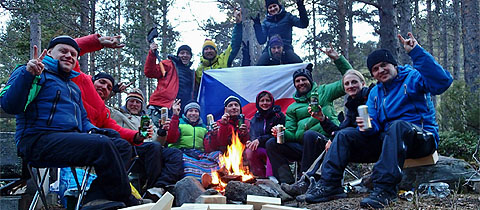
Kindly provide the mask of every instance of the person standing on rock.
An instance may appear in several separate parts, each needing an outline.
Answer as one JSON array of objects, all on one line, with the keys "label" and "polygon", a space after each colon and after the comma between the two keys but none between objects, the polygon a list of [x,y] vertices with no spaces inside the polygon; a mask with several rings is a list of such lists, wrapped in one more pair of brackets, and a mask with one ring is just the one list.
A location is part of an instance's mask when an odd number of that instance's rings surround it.
[{"label": "person standing on rock", "polygon": [[446,91],[452,83],[453,79],[449,72],[442,68],[432,56],[420,46],[412,34],[408,33],[409,39],[404,39],[401,35],[397,36],[405,50],[412,59],[413,65],[398,66],[390,51],[383,49],[375,50],[368,56],[367,63],[368,68],[373,77],[377,80],[377,84],[370,92],[367,102],[369,118],[371,125],[370,129],[365,128],[368,124],[368,120],[358,117],[356,118],[357,128],[347,128],[339,131],[336,135],[323,162],[321,170],[321,177],[315,188],[306,195],[306,201],[310,203],[324,202],[335,199],[347,197],[341,185],[344,170],[349,162],[375,162],[372,175],[374,191],[360,202],[361,207],[376,208],[383,208],[392,204],[397,198],[397,187],[402,178],[402,170],[405,158],[420,158],[431,154],[436,150],[439,141],[438,126],[435,117],[435,109],[430,95],[439,95]]}]

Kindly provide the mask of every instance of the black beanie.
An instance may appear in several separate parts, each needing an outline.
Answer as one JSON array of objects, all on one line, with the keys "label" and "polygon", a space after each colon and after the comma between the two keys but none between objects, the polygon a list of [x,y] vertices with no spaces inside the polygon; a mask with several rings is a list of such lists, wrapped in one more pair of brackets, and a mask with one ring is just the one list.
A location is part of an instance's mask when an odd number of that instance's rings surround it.
[{"label": "black beanie", "polygon": [[[313,79],[311,71],[312,71],[311,68],[310,63],[307,67],[307,68],[300,69],[294,72],[293,76],[293,80],[294,84],[295,82],[296,77],[301,76],[305,76],[309,81],[312,86],[313,86]],[[310,66],[310,70],[309,68]]]},{"label": "black beanie", "polygon": [[268,10],[268,6],[272,4],[276,4],[280,6],[280,4],[278,0],[265,0],[265,6]]},{"label": "black beanie", "polygon": [[101,72],[99,73],[92,78],[93,83],[94,82],[99,79],[104,78],[110,80],[112,83],[112,85],[115,85],[115,80],[111,75],[104,72]]},{"label": "black beanie", "polygon": [[[47,49],[50,49],[54,47],[58,44],[64,44],[69,45],[76,49],[78,54],[79,54],[80,53],[80,49],[77,43],[72,37],[64,35],[60,36],[58,36],[54,38],[50,41],[48,46]],[[76,55],[78,56],[80,55]]]},{"label": "black beanie", "polygon": [[369,54],[368,58],[367,59],[367,65],[368,69],[372,75],[373,77],[372,70],[373,66],[381,62],[387,62],[395,66],[397,66],[397,63],[395,59],[390,51],[386,49],[378,49]]},{"label": "black beanie", "polygon": [[187,45],[183,45],[179,47],[177,51],[177,57],[178,55],[180,52],[180,51],[185,50],[189,52],[192,57],[192,52],[191,48]]}]

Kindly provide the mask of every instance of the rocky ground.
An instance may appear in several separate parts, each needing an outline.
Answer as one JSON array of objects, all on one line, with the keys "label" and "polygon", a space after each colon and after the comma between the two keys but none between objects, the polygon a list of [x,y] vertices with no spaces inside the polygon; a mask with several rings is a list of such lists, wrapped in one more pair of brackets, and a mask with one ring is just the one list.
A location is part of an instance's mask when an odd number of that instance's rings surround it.
[{"label": "rocky ground", "polygon": [[[443,209],[447,210],[458,209],[480,209],[480,194],[457,194],[455,195],[451,195],[445,198],[418,198],[413,201],[408,201],[400,199],[393,205],[385,209]],[[362,199],[368,195],[366,194],[357,194],[353,195],[349,195],[349,197],[345,199],[341,199],[328,202],[324,203],[314,204],[310,204],[302,203],[298,205],[298,207],[306,208],[314,210],[315,209],[329,210],[350,209],[362,209],[359,204]],[[286,205],[297,206],[296,203],[290,203]]]}]

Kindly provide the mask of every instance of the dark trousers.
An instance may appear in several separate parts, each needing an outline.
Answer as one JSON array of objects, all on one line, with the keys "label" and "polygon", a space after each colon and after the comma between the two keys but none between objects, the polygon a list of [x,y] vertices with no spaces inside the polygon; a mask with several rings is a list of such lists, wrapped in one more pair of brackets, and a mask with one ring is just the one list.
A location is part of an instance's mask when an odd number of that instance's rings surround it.
[{"label": "dark trousers", "polygon": [[314,162],[319,155],[325,150],[325,146],[328,140],[327,138],[318,132],[310,130],[309,130],[304,133],[303,140],[303,150],[301,166],[302,164],[302,172],[306,172]]},{"label": "dark trousers", "polygon": [[282,183],[286,183],[290,184],[295,182],[294,178],[289,166],[289,161],[300,161],[302,157],[302,153],[303,147],[300,143],[292,142],[287,142],[283,144],[278,144],[275,138],[270,138],[266,143],[267,154],[269,159],[272,166],[272,171],[274,176]]},{"label": "dark trousers", "polygon": [[304,61],[292,50],[285,50],[283,55],[282,56],[281,60],[279,60],[271,58],[270,54],[268,50],[263,52],[261,56],[259,58],[256,65],[259,66],[275,65],[284,64],[301,63]]},{"label": "dark trousers", "polygon": [[34,143],[28,149],[30,154],[25,154],[25,160],[31,162],[33,166],[46,167],[86,166],[93,166],[98,177],[92,183],[85,199],[86,202],[96,199],[106,199],[115,201],[128,202],[130,197],[131,191],[128,178],[126,172],[125,165],[129,160],[131,156],[131,145],[126,141],[119,138],[111,138],[103,135],[72,132],[51,132],[37,135],[22,139],[19,144],[21,148],[22,141]]},{"label": "dark trousers", "polygon": [[173,148],[164,148],[160,143],[156,142],[146,142],[141,145],[135,147],[137,153],[139,157],[139,159],[133,167],[132,170],[141,174],[146,180],[146,189],[154,187],[164,187],[168,185],[174,184],[182,177],[183,173],[183,164],[182,153],[180,150]]},{"label": "dark trousers", "polygon": [[394,190],[402,178],[402,171],[405,158],[417,158],[426,156],[433,153],[436,148],[434,136],[427,136],[424,138],[418,138],[414,129],[415,126],[411,123],[399,120],[393,122],[385,131],[379,135],[373,136],[367,136],[355,128],[346,128],[338,132],[329,150],[326,154],[321,171],[322,174],[321,179],[322,184],[336,186],[340,186],[343,175],[343,171],[349,162],[376,162],[373,169],[372,177],[374,186],[387,190]]}]

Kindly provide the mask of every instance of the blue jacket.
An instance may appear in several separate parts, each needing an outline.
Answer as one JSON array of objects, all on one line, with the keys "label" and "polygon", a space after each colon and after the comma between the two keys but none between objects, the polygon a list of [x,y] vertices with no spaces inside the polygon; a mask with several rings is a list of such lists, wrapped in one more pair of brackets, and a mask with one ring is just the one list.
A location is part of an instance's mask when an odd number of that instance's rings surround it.
[{"label": "blue jacket", "polygon": [[278,125],[278,124],[285,125],[285,115],[281,111],[280,106],[274,104],[273,109],[262,115],[258,110],[250,122],[250,139],[252,140],[259,139],[259,147],[265,148],[265,144],[267,140],[274,137],[271,132],[272,127]]},{"label": "blue jacket", "polygon": [[186,65],[184,65],[178,56],[170,55],[169,56],[169,60],[170,58],[173,62],[177,71],[179,84],[178,91],[176,98],[181,99],[182,106],[181,108],[182,112],[180,113],[183,113],[183,109],[184,107],[189,101],[194,100],[197,98],[197,92],[198,86],[195,82],[195,70],[190,68],[192,64],[192,62]]},{"label": "blue jacket", "polygon": [[[36,77],[26,70],[26,66],[22,66],[16,69],[10,77],[5,88],[9,88],[1,95],[1,105],[5,112],[16,115],[16,135],[15,137],[17,145],[23,137],[44,132],[61,131],[69,131],[86,132],[96,127],[90,123],[82,102],[80,88],[70,80],[80,74],[74,71],[67,75],[58,69],[58,61],[46,55],[43,61],[45,68],[40,76]],[[41,88],[31,102],[27,105],[27,98],[32,91],[30,90],[35,79],[39,77],[38,84]],[[19,151],[24,151],[20,147]]]},{"label": "blue jacket", "polygon": [[431,99],[431,95],[437,95],[441,94],[449,88],[453,81],[453,79],[449,72],[443,69],[429,53],[417,45],[409,54],[413,62],[413,67],[408,65],[397,67],[398,75],[392,80],[386,83],[378,83],[371,91],[367,103],[369,115],[373,119],[372,124],[372,129],[368,132],[371,134],[382,132],[395,120],[403,120],[417,125],[434,134],[437,145],[439,140],[438,131],[438,126],[435,117],[435,111],[433,103]]},{"label": "blue jacket", "polygon": [[[268,41],[273,35],[278,34],[282,37],[283,42],[284,46],[284,50],[293,50],[292,41],[292,30],[293,26],[301,28],[307,28],[309,23],[307,13],[304,5],[299,5],[298,7],[300,18],[299,18],[284,10],[283,6],[281,6],[281,11],[277,14],[272,16],[267,13],[266,17],[262,24],[256,23],[254,24],[255,34],[258,42],[262,45]],[[267,42],[267,45],[263,51],[267,51],[269,47]]]}]

